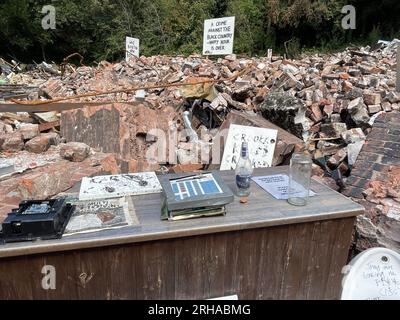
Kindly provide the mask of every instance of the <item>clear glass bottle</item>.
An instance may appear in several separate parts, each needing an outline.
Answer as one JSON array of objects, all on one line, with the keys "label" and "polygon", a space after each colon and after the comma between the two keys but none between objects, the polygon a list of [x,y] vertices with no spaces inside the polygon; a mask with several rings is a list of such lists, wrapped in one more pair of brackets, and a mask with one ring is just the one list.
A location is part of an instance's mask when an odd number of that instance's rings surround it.
[{"label": "clear glass bottle", "polygon": [[300,206],[306,205],[309,197],[311,177],[312,167],[312,160],[310,155],[306,152],[299,153],[294,153],[291,159],[290,164],[289,186],[288,191],[288,202],[293,205]]},{"label": "clear glass bottle", "polygon": [[242,142],[241,150],[239,159],[235,170],[236,184],[236,192],[237,196],[242,197],[248,197],[250,194],[251,177],[253,172],[253,169],[251,161],[249,157],[249,153],[248,146],[247,142]]}]

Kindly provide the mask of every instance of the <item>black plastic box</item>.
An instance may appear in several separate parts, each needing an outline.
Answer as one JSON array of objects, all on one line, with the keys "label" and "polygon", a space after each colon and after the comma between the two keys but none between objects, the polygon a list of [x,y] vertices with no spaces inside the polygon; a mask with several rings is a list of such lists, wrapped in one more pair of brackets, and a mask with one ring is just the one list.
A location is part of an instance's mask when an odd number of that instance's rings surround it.
[{"label": "black plastic box", "polygon": [[3,222],[2,227],[3,241],[7,242],[26,241],[40,239],[44,240],[49,239],[61,238],[67,224],[73,211],[74,207],[70,204],[66,203],[64,199],[54,199],[56,200],[36,201],[25,201],[21,202],[18,209],[14,209]]}]

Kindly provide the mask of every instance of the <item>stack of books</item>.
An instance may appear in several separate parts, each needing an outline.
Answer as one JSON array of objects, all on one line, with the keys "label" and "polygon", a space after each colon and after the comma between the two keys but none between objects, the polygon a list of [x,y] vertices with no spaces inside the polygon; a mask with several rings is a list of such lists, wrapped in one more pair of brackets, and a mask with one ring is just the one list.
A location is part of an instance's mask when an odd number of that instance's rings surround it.
[{"label": "stack of books", "polygon": [[230,188],[226,185],[217,172],[209,172],[199,174],[174,177],[170,176],[166,176],[162,177],[160,182],[163,189],[164,198],[161,216],[162,220],[177,220],[188,219],[207,216],[226,215],[225,205],[233,202],[234,196]]}]

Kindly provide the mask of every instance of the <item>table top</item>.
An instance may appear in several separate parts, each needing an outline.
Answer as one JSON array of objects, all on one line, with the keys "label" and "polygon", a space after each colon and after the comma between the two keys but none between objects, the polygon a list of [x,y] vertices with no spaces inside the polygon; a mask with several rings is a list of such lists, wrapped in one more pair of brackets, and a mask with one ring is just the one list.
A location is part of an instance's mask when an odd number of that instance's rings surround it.
[{"label": "table top", "polygon": [[[288,204],[286,200],[277,200],[252,181],[251,194],[247,204],[241,204],[236,196],[234,202],[226,206],[227,212],[226,216],[219,216],[177,221],[164,221],[160,220],[162,194],[151,194],[132,197],[135,213],[139,221],[139,225],[70,236],[60,239],[29,242],[23,242],[0,245],[0,257],[9,257],[90,248],[158,240],[193,236],[216,233],[277,226],[352,217],[362,214],[364,210],[362,206],[316,181],[312,181],[311,187],[318,195],[310,198],[306,206],[298,207]],[[288,167],[260,168],[254,171],[253,176],[260,176],[271,175],[288,172]],[[234,191],[234,173],[230,171],[220,171],[220,175],[230,188]]]}]

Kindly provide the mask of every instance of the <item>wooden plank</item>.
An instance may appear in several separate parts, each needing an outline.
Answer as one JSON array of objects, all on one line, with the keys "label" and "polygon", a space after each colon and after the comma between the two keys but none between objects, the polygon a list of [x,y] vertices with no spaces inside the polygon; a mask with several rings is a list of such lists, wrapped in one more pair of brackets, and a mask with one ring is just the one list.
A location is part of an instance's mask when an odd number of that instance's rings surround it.
[{"label": "wooden plank", "polygon": [[330,300],[340,296],[341,292],[341,287],[339,287],[335,284],[341,282],[343,276],[341,272],[345,261],[347,262],[349,256],[348,251],[351,245],[352,241],[352,236],[354,228],[355,220],[354,218],[349,218],[338,221],[336,228],[336,234],[330,230],[330,240],[332,244],[331,251],[336,253],[330,256],[329,272],[330,276],[327,282],[324,299]]},{"label": "wooden plank", "polygon": [[[88,106],[102,106],[112,104],[116,102],[81,102],[71,103],[67,102],[65,103],[53,103],[38,105],[29,105],[10,103],[0,103],[0,112],[34,112],[38,113],[42,112],[57,111],[59,112],[69,110],[77,109],[81,109]],[[124,104],[137,105],[137,102],[124,102]]]},{"label": "wooden plank", "polygon": [[203,278],[203,296],[209,298],[233,295],[234,293],[225,291],[224,277],[226,273],[225,267],[226,265],[228,241],[229,238],[227,232],[219,235],[211,235],[210,237],[206,237],[204,243],[205,251],[204,249]]},{"label": "wooden plank", "polygon": [[269,229],[268,232],[264,232],[261,240],[263,244],[260,250],[260,254],[263,258],[260,262],[257,289],[258,294],[257,299],[262,299],[266,300],[277,299],[282,296],[282,280],[284,276],[284,270],[286,255],[279,253],[283,252],[287,253],[287,243],[290,236],[289,233],[289,228],[278,227]]},{"label": "wooden plank", "polygon": [[13,259],[5,259],[0,262],[0,299],[5,300],[14,299],[18,299],[18,297],[23,297],[26,299],[33,299],[33,287],[32,283],[33,279],[40,275],[32,271],[32,266],[29,262],[27,257],[18,257]]},{"label": "wooden plank", "polygon": [[281,293],[281,299],[300,299],[304,296],[308,286],[304,286],[305,280],[303,276],[308,274],[307,270],[310,266],[308,262],[310,253],[309,247],[311,236],[310,224],[304,224],[300,225],[293,225],[289,226],[287,242],[285,251],[286,253],[286,258],[284,262],[284,270],[282,274]]},{"label": "wooden plank", "polygon": [[193,237],[189,239],[191,240],[181,239],[174,241],[175,259],[175,270],[174,275],[170,277],[175,280],[175,295],[172,299],[204,299],[203,280],[203,261],[205,252],[204,251],[204,237]]},{"label": "wooden plank", "polygon": [[110,263],[111,281],[109,285],[110,295],[110,299],[116,300],[137,299],[136,289],[137,291],[137,284],[135,280],[140,279],[138,272],[139,269],[135,267],[137,260],[136,252],[141,248],[135,245],[127,246],[116,247],[112,250],[103,250],[103,254]]},{"label": "wooden plank", "polygon": [[90,254],[81,253],[74,256],[74,261],[75,263],[72,270],[70,268],[69,280],[73,282],[77,289],[77,295],[78,299],[110,299],[111,296],[109,288],[111,281],[110,261],[107,258],[107,256],[101,248],[97,248],[90,251]]},{"label": "wooden plank", "polygon": [[138,262],[136,270],[142,272],[136,280],[136,295],[141,299],[147,300],[150,299],[157,299],[161,297],[173,297],[175,294],[175,278],[177,265],[176,264],[176,245],[177,241],[169,242],[160,241],[147,243],[143,246],[138,246],[140,253],[140,258],[136,260]]}]

